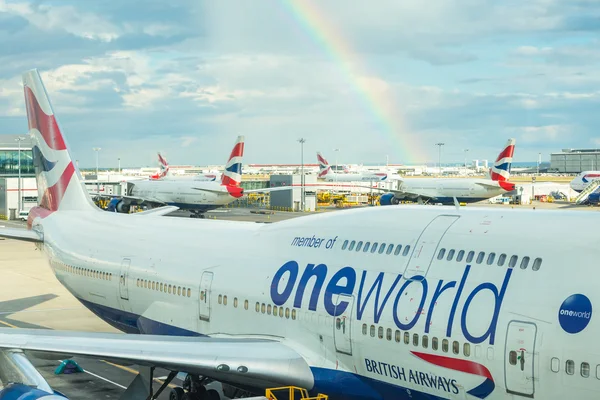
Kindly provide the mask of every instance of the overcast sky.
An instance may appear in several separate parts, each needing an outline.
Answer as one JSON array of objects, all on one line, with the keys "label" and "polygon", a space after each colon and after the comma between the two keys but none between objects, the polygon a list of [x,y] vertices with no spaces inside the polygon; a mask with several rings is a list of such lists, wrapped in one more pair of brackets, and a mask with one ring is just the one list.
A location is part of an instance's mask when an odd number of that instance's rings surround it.
[{"label": "overcast sky", "polygon": [[246,135],[246,163],[291,163],[300,161],[299,137],[305,137],[305,162],[314,162],[317,149],[333,161],[337,147],[339,163],[379,162],[416,163],[438,161],[437,142],[443,142],[442,162],[462,162],[467,147],[469,159],[494,159],[509,136],[517,138],[516,161],[535,161],[539,152],[548,161],[550,152],[565,148],[600,147],[600,0],[381,0],[365,2],[342,0],[297,1],[267,0],[222,0],[142,1],[56,0],[42,1],[0,0],[0,133],[14,134],[27,131],[20,75],[24,69],[40,68],[60,123],[81,166],[95,165],[93,147],[101,147],[100,166],[114,166],[119,156],[124,166],[156,165],[155,151],[162,150],[172,164],[224,164],[237,135]]}]

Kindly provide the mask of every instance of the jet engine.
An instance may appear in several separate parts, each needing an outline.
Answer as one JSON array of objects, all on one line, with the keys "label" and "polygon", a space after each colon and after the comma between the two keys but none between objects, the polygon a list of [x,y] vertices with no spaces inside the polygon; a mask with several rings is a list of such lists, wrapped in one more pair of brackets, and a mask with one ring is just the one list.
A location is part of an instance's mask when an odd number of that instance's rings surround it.
[{"label": "jet engine", "polygon": [[0,353],[0,399],[23,399],[66,400],[65,396],[58,392],[53,390],[20,350],[2,350]]},{"label": "jet engine", "polygon": [[114,198],[109,202],[107,209],[107,211],[114,212],[125,213],[129,213],[130,211],[130,204],[126,204],[122,199]]},{"label": "jet engine", "polygon": [[397,205],[401,201],[395,197],[393,193],[386,193],[382,195],[381,195],[379,199],[379,202],[381,206],[393,205]]}]

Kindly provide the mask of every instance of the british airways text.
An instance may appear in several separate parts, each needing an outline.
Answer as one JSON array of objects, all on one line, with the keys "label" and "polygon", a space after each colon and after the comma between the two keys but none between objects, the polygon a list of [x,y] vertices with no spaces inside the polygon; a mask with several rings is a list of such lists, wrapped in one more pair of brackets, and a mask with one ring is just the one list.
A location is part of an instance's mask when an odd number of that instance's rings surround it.
[{"label": "british airways text", "polygon": [[[397,328],[404,331],[412,329],[421,318],[425,318],[424,333],[428,333],[435,318],[437,327],[441,317],[448,337],[452,337],[455,321],[459,324],[465,338],[472,343],[481,343],[487,340],[494,345],[498,317],[513,269],[507,268],[499,287],[491,282],[482,282],[471,290],[464,290],[472,267],[467,264],[459,282],[441,280],[430,282],[423,276],[417,275],[407,280],[400,274],[366,271],[358,272],[349,266],[337,270],[331,277],[325,264],[308,264],[300,276],[300,267],[296,261],[291,260],[282,265],[274,275],[271,284],[270,292],[273,303],[280,306],[291,300],[295,308],[302,308],[304,298],[308,296],[308,310],[316,311],[319,300],[329,315],[334,316],[342,315],[348,307],[351,294],[356,300],[356,319],[360,321],[367,309],[373,309],[372,322],[377,324],[386,310],[390,314]],[[435,314],[435,308],[439,301],[452,302],[447,316]],[[473,314],[468,319],[468,311],[472,307],[481,313],[482,307],[489,310],[490,319],[474,318]],[[309,281],[314,284],[311,291],[306,291]],[[458,308],[462,302],[462,309]]]},{"label": "british airways text", "polygon": [[376,374],[411,383],[418,385],[445,391],[449,393],[458,394],[459,390],[455,379],[450,379],[411,369],[406,369],[400,366],[386,363],[371,359],[364,359],[367,372]]}]

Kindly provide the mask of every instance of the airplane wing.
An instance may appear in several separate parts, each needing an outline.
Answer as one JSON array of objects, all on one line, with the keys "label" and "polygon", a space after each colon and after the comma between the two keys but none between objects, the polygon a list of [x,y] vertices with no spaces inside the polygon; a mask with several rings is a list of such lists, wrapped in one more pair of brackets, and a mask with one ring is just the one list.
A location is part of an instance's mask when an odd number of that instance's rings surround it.
[{"label": "airplane wing", "polygon": [[494,188],[498,188],[499,186],[497,183],[497,182],[489,180],[491,181],[489,183],[485,182],[474,182],[478,185],[486,187]]},{"label": "airplane wing", "polygon": [[49,330],[42,329],[0,328],[0,349],[20,350],[34,354],[45,353],[48,357],[83,356],[123,363],[131,363],[148,367],[159,367],[175,372],[185,372],[211,378],[220,382],[238,386],[262,389],[270,387],[293,385],[311,389],[314,383],[313,375],[307,363],[297,352],[277,341],[250,339],[226,339],[206,337],[182,337],[111,333],[99,333]]},{"label": "airplane wing", "polygon": [[150,203],[160,205],[165,205],[165,202],[161,201],[157,199],[140,197],[136,196],[125,195],[107,194],[95,192],[89,192],[90,195],[112,198],[120,198],[134,204]]},{"label": "airplane wing", "polygon": [[0,230],[0,237],[11,239],[15,239],[23,241],[36,242],[43,242],[43,235],[35,231],[19,228],[12,228],[2,227]]},{"label": "airplane wing", "polygon": [[175,206],[162,206],[164,207],[153,208],[140,212],[138,212],[131,215],[142,215],[149,216],[147,215],[158,216],[162,216],[178,210],[179,210],[179,207]]},{"label": "airplane wing", "polygon": [[251,193],[271,192],[276,191],[290,190],[293,189],[291,186],[277,186],[279,187],[264,188],[260,189],[256,189],[244,190],[244,194]]}]

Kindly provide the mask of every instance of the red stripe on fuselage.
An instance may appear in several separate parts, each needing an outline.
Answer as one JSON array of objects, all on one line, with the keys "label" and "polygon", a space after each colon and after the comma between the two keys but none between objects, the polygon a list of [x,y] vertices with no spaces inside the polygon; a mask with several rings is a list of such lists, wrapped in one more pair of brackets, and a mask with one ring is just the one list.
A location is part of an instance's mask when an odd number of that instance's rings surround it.
[{"label": "red stripe on fuselage", "polygon": [[66,150],[66,146],[62,135],[56,121],[54,115],[47,115],[41,108],[38,101],[30,88],[26,86],[24,89],[25,93],[26,104],[28,117],[29,129],[37,129],[41,134],[46,143],[51,149],[58,150]]}]

